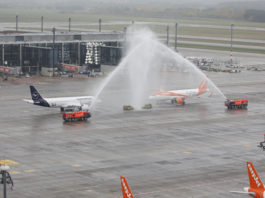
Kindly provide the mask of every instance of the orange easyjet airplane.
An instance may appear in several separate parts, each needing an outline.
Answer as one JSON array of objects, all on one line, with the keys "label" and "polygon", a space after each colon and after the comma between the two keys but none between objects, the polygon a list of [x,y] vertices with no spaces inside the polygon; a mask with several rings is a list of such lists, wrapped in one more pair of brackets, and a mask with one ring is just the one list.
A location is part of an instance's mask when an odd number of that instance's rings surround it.
[{"label": "orange easyjet airplane", "polygon": [[167,91],[162,91],[153,93],[150,97],[149,95],[149,100],[154,101],[171,101],[172,104],[176,103],[177,104],[185,104],[185,100],[186,98],[190,98],[195,96],[199,96],[207,92],[209,92],[209,90],[207,87],[207,79],[204,79],[201,83],[198,88],[194,89],[173,90]]},{"label": "orange easyjet airplane", "polygon": [[247,162],[247,166],[249,179],[250,187],[246,187],[245,186],[244,191],[231,191],[232,193],[236,193],[247,194],[255,198],[265,198],[265,189],[263,184],[254,167],[252,163],[251,162]]},{"label": "orange easyjet airplane", "polygon": [[121,182],[122,191],[123,195],[123,198],[134,198],[132,193],[126,180],[126,178],[121,176],[120,178]]}]

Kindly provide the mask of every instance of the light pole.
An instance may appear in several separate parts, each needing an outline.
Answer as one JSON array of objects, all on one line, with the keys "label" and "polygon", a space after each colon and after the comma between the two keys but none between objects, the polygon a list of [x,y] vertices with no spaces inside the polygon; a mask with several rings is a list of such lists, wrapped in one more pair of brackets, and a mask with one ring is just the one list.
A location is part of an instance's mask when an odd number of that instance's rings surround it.
[{"label": "light pole", "polygon": [[11,184],[11,190],[13,187],[13,182],[11,177],[8,171],[10,169],[9,166],[5,165],[1,165],[0,163],[0,175],[2,175],[3,191],[3,198],[6,198],[7,197],[6,186],[7,184]]},{"label": "light pole", "polygon": [[18,15],[16,15],[16,33],[18,30]]},{"label": "light pole", "polygon": [[43,20],[44,20],[43,16],[41,16],[41,32],[43,32]]},{"label": "light pole", "polygon": [[169,25],[167,25],[167,46],[169,46]]},{"label": "light pole", "polygon": [[233,30],[234,24],[231,24],[231,40],[230,53],[230,60],[232,65],[232,49],[233,45],[232,44],[233,34]]},{"label": "light pole", "polygon": [[175,26],[175,50],[177,53],[177,31],[178,23],[176,23]]},{"label": "light pole", "polygon": [[69,33],[71,30],[71,17],[69,17]]},{"label": "light pole", "polygon": [[52,63],[54,64],[52,64],[53,68],[53,75],[52,75],[54,78],[54,73],[55,59],[55,32],[56,30],[54,26],[52,30],[53,34],[53,59]]},{"label": "light pole", "polygon": [[102,20],[100,18],[99,20],[99,32],[101,32],[101,24]]}]

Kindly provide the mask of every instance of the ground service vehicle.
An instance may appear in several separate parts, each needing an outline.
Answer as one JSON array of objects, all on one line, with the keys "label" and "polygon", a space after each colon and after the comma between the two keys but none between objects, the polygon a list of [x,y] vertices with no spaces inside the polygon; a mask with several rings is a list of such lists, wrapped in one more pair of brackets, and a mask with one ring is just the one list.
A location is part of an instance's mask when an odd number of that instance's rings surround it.
[{"label": "ground service vehicle", "polygon": [[135,109],[131,106],[129,105],[124,105],[123,108],[124,111],[130,111]]},{"label": "ground service vehicle", "polygon": [[246,109],[248,105],[248,100],[244,99],[227,99],[225,102],[225,107],[226,105],[228,109]]},{"label": "ground service vehicle", "polygon": [[63,112],[62,116],[65,121],[70,122],[75,121],[79,121],[86,120],[91,117],[91,115],[89,111],[87,110],[83,110],[80,108],[68,108]]},{"label": "ground service vehicle", "polygon": [[152,109],[152,104],[146,104],[141,108],[144,109]]}]

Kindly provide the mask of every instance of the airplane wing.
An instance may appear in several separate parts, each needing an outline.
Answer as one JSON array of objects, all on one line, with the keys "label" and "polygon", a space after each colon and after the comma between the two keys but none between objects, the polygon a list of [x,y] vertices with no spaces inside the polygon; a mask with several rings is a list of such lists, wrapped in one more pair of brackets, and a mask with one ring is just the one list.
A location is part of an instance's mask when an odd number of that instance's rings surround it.
[{"label": "airplane wing", "polygon": [[77,100],[73,100],[73,101],[62,104],[61,107],[65,107],[63,108],[68,107],[73,107],[73,106],[77,107],[81,107],[82,106],[80,102],[80,101]]},{"label": "airplane wing", "polygon": [[246,194],[256,196],[256,193],[255,192],[251,192],[237,191],[230,191],[230,193],[244,194]]},{"label": "airplane wing", "polygon": [[22,100],[26,102],[28,103],[33,104],[34,104],[33,100],[25,99]]},{"label": "airplane wing", "polygon": [[87,102],[85,103],[82,102],[78,99],[67,102],[60,105],[60,106],[64,108],[71,107],[82,107],[84,109],[90,109],[90,106],[91,108],[93,98],[91,98],[91,100],[88,104]]}]

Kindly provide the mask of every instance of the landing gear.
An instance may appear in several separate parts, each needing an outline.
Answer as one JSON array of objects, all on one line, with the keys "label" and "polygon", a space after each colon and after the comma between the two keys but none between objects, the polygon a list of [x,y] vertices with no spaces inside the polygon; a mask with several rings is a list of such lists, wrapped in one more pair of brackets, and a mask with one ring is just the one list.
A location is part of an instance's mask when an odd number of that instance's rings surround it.
[{"label": "landing gear", "polygon": [[172,99],[171,102],[171,104],[178,104],[185,105],[185,100],[183,99]]}]

